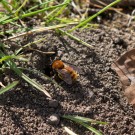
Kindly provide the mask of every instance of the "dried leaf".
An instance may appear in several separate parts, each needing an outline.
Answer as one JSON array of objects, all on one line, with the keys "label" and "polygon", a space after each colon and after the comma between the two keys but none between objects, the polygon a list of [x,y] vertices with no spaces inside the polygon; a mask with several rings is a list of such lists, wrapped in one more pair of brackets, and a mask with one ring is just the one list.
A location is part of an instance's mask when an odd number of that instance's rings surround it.
[{"label": "dried leaf", "polygon": [[125,94],[128,99],[129,103],[133,104],[134,106],[135,104],[135,49],[131,49],[133,50],[128,51],[115,61],[112,65],[112,69],[114,69],[118,75],[125,91]]},{"label": "dried leaf", "polygon": [[130,86],[125,90],[125,94],[128,99],[129,103],[133,105],[135,108],[135,84],[134,84]]}]

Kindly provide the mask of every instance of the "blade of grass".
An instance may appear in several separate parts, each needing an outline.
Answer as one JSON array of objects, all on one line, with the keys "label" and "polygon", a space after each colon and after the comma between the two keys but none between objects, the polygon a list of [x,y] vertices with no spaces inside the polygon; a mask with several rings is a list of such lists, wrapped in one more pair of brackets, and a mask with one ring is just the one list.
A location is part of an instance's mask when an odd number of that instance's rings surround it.
[{"label": "blade of grass", "polygon": [[2,63],[4,61],[11,59],[16,59],[24,61],[28,61],[28,59],[23,58],[23,55],[17,55],[19,56],[11,55],[9,56],[5,56],[0,59],[0,63]]},{"label": "blade of grass", "polygon": [[74,22],[74,24],[78,24],[78,21],[69,19],[70,18],[61,18],[55,17],[55,20],[59,21],[61,23],[70,23]]},{"label": "blade of grass", "polygon": [[10,13],[12,13],[12,9],[11,11],[8,1],[7,3],[7,0],[2,0],[1,2],[4,8]]},{"label": "blade of grass", "polygon": [[[61,117],[68,119],[69,119],[77,123],[78,123],[83,126],[89,130],[93,132],[97,135],[101,135],[103,134],[99,132],[99,131],[85,123],[82,119],[81,120],[79,116],[77,119],[77,116],[65,115]],[[79,118],[79,119],[78,120],[78,118]],[[85,120],[86,122],[86,119]],[[101,123],[100,122],[100,124],[101,124]]]},{"label": "blade of grass", "polygon": [[115,1],[105,7],[98,12],[92,16],[85,20],[84,20],[78,24],[78,25],[74,27],[70,30],[67,32],[71,32],[77,29],[77,28],[85,26],[87,23],[91,21],[96,17],[107,10],[108,9],[113,6],[120,2],[122,0],[115,0]]},{"label": "blade of grass", "polygon": [[[57,82],[50,77],[43,73],[37,70],[33,69],[29,69],[21,67],[18,67],[18,69],[25,70],[35,74],[37,73],[38,74],[41,76],[44,76],[46,78],[51,82],[61,89],[63,89]],[[2,71],[5,69],[11,69],[8,67],[3,67],[1,68],[0,69]]]},{"label": "blade of grass", "polygon": [[2,22],[10,18],[10,16],[4,15],[1,19],[0,17],[0,22]]},{"label": "blade of grass", "polygon": [[103,125],[107,124],[107,122],[97,121],[89,118],[77,116],[68,115],[64,115],[63,118],[72,119],[70,120],[75,120],[86,123],[90,123],[103,124]]},{"label": "blade of grass", "polygon": [[103,135],[103,134],[99,132],[99,131],[92,127],[87,124],[80,122],[79,122],[75,121],[80,124],[86,128],[91,131],[97,135]]},{"label": "blade of grass", "polygon": [[41,39],[34,41],[23,46],[17,50],[16,50],[15,54],[18,55],[21,51],[27,47],[29,47],[34,44],[40,43],[40,42],[45,40],[45,38],[41,38]]},{"label": "blade of grass", "polygon": [[39,13],[41,13],[48,10],[58,8],[56,7],[60,7],[67,4],[68,3],[63,3],[65,4],[60,4],[55,6],[51,6],[46,8],[40,9],[42,10],[38,10],[28,13],[24,14],[20,16],[14,17],[14,18],[3,21],[0,22],[0,24],[6,24],[14,21],[20,19],[24,19],[22,18],[33,16]]},{"label": "blade of grass", "polygon": [[26,4],[28,0],[24,0],[24,1],[20,7],[16,10],[14,14],[16,15],[14,16],[17,16],[19,12]]},{"label": "blade of grass", "polygon": [[10,84],[4,88],[0,89],[0,95],[6,92],[7,91],[8,91],[14,87],[20,82],[18,81],[14,81],[14,82]]},{"label": "blade of grass", "polygon": [[46,31],[47,31],[59,28],[65,27],[69,25],[73,25],[75,23],[70,23],[66,24],[61,24],[47,27],[42,27],[36,28],[32,30],[19,34],[8,38],[1,41],[5,41],[9,40],[20,37],[25,35],[29,35],[35,33]]},{"label": "blade of grass", "polygon": [[35,9],[43,5],[45,5],[49,3],[54,1],[55,0],[51,0],[44,2],[33,7],[29,9],[28,10],[29,13],[30,11]]},{"label": "blade of grass", "polygon": [[[51,98],[50,94],[44,89],[46,88],[44,88],[36,82],[35,81],[31,79],[23,73],[22,72],[21,70],[17,68],[16,64],[12,61],[10,60],[8,60],[4,62],[15,72],[15,73],[26,81],[34,87],[41,91],[47,96],[50,98]],[[6,55],[0,50],[0,55],[3,57]]]},{"label": "blade of grass", "polygon": [[45,77],[46,78],[51,82],[61,89],[63,89],[57,82],[50,77],[45,74],[44,74],[41,72],[35,69],[28,69],[20,67],[20,69],[25,70],[26,70],[35,74],[36,73],[40,75]]},{"label": "blade of grass", "polygon": [[46,22],[46,19],[53,16],[53,14],[59,10],[58,8],[57,8],[53,10],[44,17],[43,18]]},{"label": "blade of grass", "polygon": [[31,79],[23,73],[22,72],[21,70],[16,67],[15,63],[14,63],[10,61],[11,62],[7,64],[10,64],[11,69],[18,75],[30,84],[34,87],[41,91],[42,92],[47,96],[50,98],[51,98],[51,95],[44,89],[46,88],[44,88],[36,82],[35,81]]},{"label": "blade of grass", "polygon": [[19,1],[17,0],[12,0],[11,5],[13,8],[13,9],[17,9],[18,6],[19,8]]},{"label": "blade of grass", "polygon": [[[69,4],[71,0],[66,0],[62,3],[65,4],[63,3],[67,3],[61,7],[56,8],[57,13],[51,16],[51,18],[46,22],[49,23],[56,17],[61,14],[62,14],[63,10],[65,10],[65,9]],[[57,12],[57,10],[58,10],[58,11]]]},{"label": "blade of grass", "polygon": [[[77,116],[75,116],[73,117],[81,121],[86,123],[90,123],[103,124],[103,125],[107,124],[107,122],[97,121],[89,118]],[[70,117],[70,116],[69,115],[69,117]]]},{"label": "blade of grass", "polygon": [[[11,35],[12,33],[13,35],[17,33],[17,34],[21,32],[21,33],[24,32],[32,30],[34,28],[28,27],[30,28],[27,27],[25,28],[19,25],[19,27],[18,29],[14,29],[2,31],[0,31],[0,35],[9,34]],[[14,24],[15,26],[17,24],[18,25],[17,23]],[[11,23],[13,24],[13,22]]]},{"label": "blade of grass", "polygon": [[78,42],[82,43],[84,45],[90,48],[94,48],[94,47],[87,43],[76,37],[67,32],[60,29],[57,29],[59,32],[65,35],[66,35],[71,38],[77,41]]},{"label": "blade of grass", "polygon": [[23,73],[22,73],[21,77],[26,81],[32,85],[32,86],[36,88],[42,92],[47,96],[50,98],[51,98],[51,95],[44,89],[46,88],[44,88],[36,82],[35,81],[31,79]]}]

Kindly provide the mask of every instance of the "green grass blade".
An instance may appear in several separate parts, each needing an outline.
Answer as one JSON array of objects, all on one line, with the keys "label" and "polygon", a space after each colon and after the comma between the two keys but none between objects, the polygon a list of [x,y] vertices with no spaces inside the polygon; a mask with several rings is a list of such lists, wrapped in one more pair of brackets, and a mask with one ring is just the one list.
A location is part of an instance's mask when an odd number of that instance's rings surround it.
[{"label": "green grass blade", "polygon": [[5,56],[0,59],[0,63],[2,63],[4,61],[11,59],[17,59],[23,61],[28,61],[28,59],[23,58],[23,55],[17,55],[19,56],[11,55],[9,56]]},{"label": "green grass blade", "polygon": [[90,123],[103,124],[103,125],[107,124],[107,122],[97,121],[89,118],[77,116],[74,116],[74,118],[78,120],[83,122]]},{"label": "green grass blade", "polygon": [[[61,7],[56,8],[50,15],[51,15],[51,17],[47,22],[48,23],[50,23],[53,19],[54,21],[54,18],[61,14],[62,14],[63,10],[65,10],[65,9],[69,4],[71,0],[66,0],[61,4],[66,4]],[[56,12],[56,11],[58,12],[54,14],[56,15],[52,15],[55,11]]]},{"label": "green grass blade", "polygon": [[85,123],[79,122],[75,121],[80,124],[86,128],[91,131],[97,135],[103,135],[103,134],[94,128]]},{"label": "green grass blade", "polygon": [[64,115],[63,118],[72,119],[70,120],[75,120],[86,123],[90,123],[103,124],[103,125],[107,124],[107,122],[97,121],[89,118],[77,116],[68,115]]},{"label": "green grass blade", "polygon": [[32,85],[32,86],[36,88],[42,92],[47,96],[50,98],[51,98],[51,95],[44,89],[46,88],[44,88],[36,82],[35,81],[31,79],[23,73],[22,73],[21,77],[26,81]]},{"label": "green grass blade", "polygon": [[[0,31],[0,35],[4,35],[5,33],[11,35],[12,34],[16,34],[17,32],[17,34],[21,32],[21,33],[24,32],[32,30],[33,28],[28,27],[30,28],[26,27],[26,28],[23,27],[21,27],[17,29],[13,29],[4,31]],[[12,24],[14,23],[12,22],[11,22]],[[15,25],[16,25],[16,24],[15,23]]]},{"label": "green grass blade", "polygon": [[99,131],[92,127],[87,124],[89,122],[99,124],[108,124],[106,122],[96,121],[88,118],[77,116],[67,115],[65,115],[61,117],[68,119],[69,119],[75,122],[80,124],[89,130],[93,132],[97,135],[102,135]]},{"label": "green grass blade", "polygon": [[24,48],[29,47],[34,44],[40,43],[40,42],[45,40],[45,38],[41,38],[41,39],[34,41],[25,45],[21,47],[17,50],[16,51],[15,53],[16,55],[20,53]]},{"label": "green grass blade", "polygon": [[39,74],[40,75],[45,77],[46,78],[51,82],[61,89],[63,89],[57,82],[50,77],[35,69],[33,69],[29,70],[31,69],[21,68],[22,70],[26,70],[30,72]]},{"label": "green grass blade", "polygon": [[71,0],[66,0],[62,3],[64,4],[64,3],[66,4],[62,6],[62,8],[61,6],[59,10],[55,15],[55,17],[61,14],[62,14],[63,10],[70,4]]},{"label": "green grass blade", "polygon": [[60,29],[58,29],[59,32],[65,35],[66,35],[71,38],[77,41],[78,42],[79,42],[86,46],[90,48],[94,48],[94,47],[87,43],[76,37],[67,32]]},{"label": "green grass blade", "polygon": [[41,91],[47,96],[51,98],[50,94],[44,89],[46,88],[44,88],[36,82],[35,81],[31,79],[23,73],[22,72],[21,70],[16,67],[15,63],[14,63],[10,61],[10,66],[13,71],[26,81],[34,87]]},{"label": "green grass blade", "polygon": [[13,56],[5,56],[0,59],[0,63],[2,63],[2,62],[13,58]]},{"label": "green grass blade", "polygon": [[7,39],[2,40],[2,41],[6,41],[10,39],[10,40],[16,38],[26,35],[28,35],[26,36],[30,35],[34,33],[37,33],[51,30],[59,28],[66,27],[66,26],[76,24],[74,23],[69,23],[67,24],[62,24],[54,25],[46,27],[41,27],[33,29],[28,31],[28,30],[25,32],[18,34],[14,36],[10,37]]},{"label": "green grass blade", "polygon": [[24,0],[24,1],[20,7],[16,10],[14,14],[17,16],[19,12],[26,4],[28,0]]},{"label": "green grass blade", "polygon": [[77,29],[77,28],[85,26],[87,23],[91,21],[96,17],[107,10],[108,9],[113,6],[122,1],[120,0],[115,0],[115,1],[105,7],[95,14],[87,19],[81,22],[76,26],[74,27],[70,30],[67,32],[71,32]]},{"label": "green grass blade", "polygon": [[60,7],[67,4],[68,3],[63,3],[65,4],[60,4],[55,6],[51,6],[46,8],[40,9],[42,10],[37,10],[33,12],[27,13],[20,16],[14,17],[14,18],[3,21],[0,22],[0,24],[6,24],[19,19],[24,19],[22,18],[33,16],[39,13],[41,13],[48,10],[58,8],[56,7]]},{"label": "green grass blade", "polygon": [[8,1],[7,3],[7,0],[2,0],[1,2],[4,8],[10,13],[12,13],[12,9],[11,11]]},{"label": "green grass blade", "polygon": [[0,22],[2,22],[10,18],[10,16],[4,15],[1,19],[0,17]]},{"label": "green grass blade", "polygon": [[61,23],[73,23],[74,21],[74,24],[78,24],[78,21],[72,20],[68,18],[63,18],[55,17],[55,20],[59,21]]},{"label": "green grass blade", "polygon": [[2,94],[6,92],[7,91],[8,91],[14,87],[20,82],[18,81],[14,81],[14,82],[10,84],[4,88],[3,87],[0,91],[0,94]]},{"label": "green grass blade", "polygon": [[39,7],[47,4],[54,1],[55,0],[50,0],[45,2],[44,2],[33,7],[29,9],[28,8],[28,12],[29,12]]},{"label": "green grass blade", "polygon": [[18,6],[19,8],[19,1],[17,0],[12,0],[11,6],[12,4],[13,9],[17,9]]},{"label": "green grass blade", "polygon": [[[39,74],[39,75],[43,76],[51,82],[61,89],[63,89],[57,82],[50,77],[39,71],[34,69],[29,69],[21,67],[18,67],[18,69],[25,70],[35,74]],[[4,69],[11,69],[8,67],[3,67],[1,68],[0,69],[2,72],[3,70]]]},{"label": "green grass blade", "polygon": [[[46,20],[46,19],[50,17],[53,18],[52,16],[54,16],[54,13],[58,11],[60,9],[57,8],[53,10],[44,17],[45,22]],[[49,24],[49,20],[47,20],[48,22]]]},{"label": "green grass blade", "polygon": [[[34,87],[43,92],[44,92],[45,95],[51,98],[50,94],[44,89],[46,88],[44,88],[36,82],[35,81],[31,79],[23,73],[22,72],[21,70],[17,68],[16,64],[12,61],[10,60],[8,60],[4,62],[15,72],[15,73],[26,81]],[[4,57],[5,55],[1,50],[0,52],[0,56]]]}]

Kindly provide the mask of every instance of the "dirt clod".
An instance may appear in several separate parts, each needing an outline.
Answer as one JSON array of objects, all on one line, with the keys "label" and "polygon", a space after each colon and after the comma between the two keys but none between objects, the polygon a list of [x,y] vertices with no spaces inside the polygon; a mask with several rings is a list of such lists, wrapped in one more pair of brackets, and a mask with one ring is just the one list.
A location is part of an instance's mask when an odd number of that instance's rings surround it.
[{"label": "dirt clod", "polygon": [[58,107],[58,103],[59,104],[57,100],[50,100],[49,102],[49,106],[54,108]]}]

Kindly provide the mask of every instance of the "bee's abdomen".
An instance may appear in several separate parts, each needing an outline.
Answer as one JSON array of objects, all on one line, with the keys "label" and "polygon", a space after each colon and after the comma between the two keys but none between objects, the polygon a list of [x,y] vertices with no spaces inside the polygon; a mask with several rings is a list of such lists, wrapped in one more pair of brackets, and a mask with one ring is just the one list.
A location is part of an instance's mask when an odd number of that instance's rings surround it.
[{"label": "bee's abdomen", "polygon": [[71,75],[72,79],[75,80],[77,79],[79,75],[75,72],[74,71]]}]

